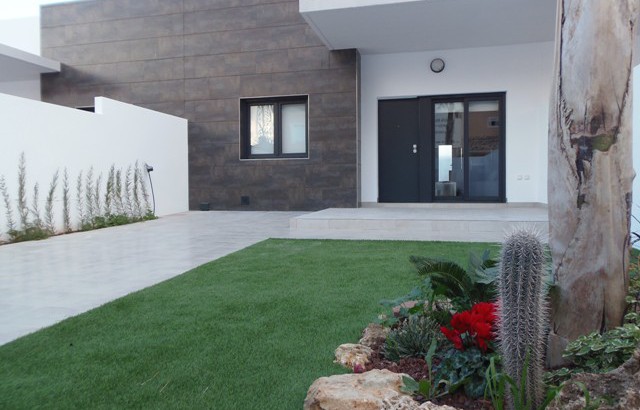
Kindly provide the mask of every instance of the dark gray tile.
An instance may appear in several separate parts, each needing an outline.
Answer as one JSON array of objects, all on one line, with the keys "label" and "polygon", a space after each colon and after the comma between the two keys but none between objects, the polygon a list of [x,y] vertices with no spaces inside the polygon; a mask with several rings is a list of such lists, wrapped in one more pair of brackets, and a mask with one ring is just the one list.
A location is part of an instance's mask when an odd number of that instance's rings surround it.
[{"label": "dark gray tile", "polygon": [[289,49],[287,53],[288,62],[288,66],[290,70],[300,71],[305,70],[315,70],[329,68],[329,52],[323,45],[318,47],[309,47]]},{"label": "dark gray tile", "polygon": [[191,101],[186,101],[185,105],[186,115],[189,120],[194,121],[239,121],[239,105],[237,99],[225,99],[223,100]]},{"label": "dark gray tile", "polygon": [[174,101],[184,101],[184,80],[171,80],[169,81],[160,81],[150,82],[132,83],[131,86],[132,99],[133,103],[144,103],[148,104],[155,103],[160,103]]}]

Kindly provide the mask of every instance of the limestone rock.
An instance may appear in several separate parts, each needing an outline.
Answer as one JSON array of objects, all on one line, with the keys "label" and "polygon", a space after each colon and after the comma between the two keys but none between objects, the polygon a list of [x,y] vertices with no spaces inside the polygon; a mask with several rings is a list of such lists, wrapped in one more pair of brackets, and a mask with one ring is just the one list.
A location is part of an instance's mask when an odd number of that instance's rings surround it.
[{"label": "limestone rock", "polygon": [[338,347],[335,352],[335,362],[353,370],[356,365],[360,365],[364,369],[364,365],[368,363],[373,352],[373,351],[370,347],[359,344],[343,344]]},{"label": "limestone rock", "polygon": [[428,401],[418,407],[419,410],[458,410],[457,408],[447,405],[438,405]]},{"label": "limestone rock", "polygon": [[[304,410],[417,410],[417,404],[406,394],[401,392],[402,382],[402,375],[386,370],[379,370],[375,369],[361,374],[345,374],[318,378],[309,389],[304,404]],[[407,407],[412,405],[416,407]]]},{"label": "limestone rock", "polygon": [[386,338],[390,330],[389,328],[386,328],[379,324],[371,323],[363,330],[363,335],[359,341],[359,344],[373,348],[381,345],[385,343]]},{"label": "limestone rock", "polygon": [[584,409],[586,405],[582,389],[575,382],[583,382],[590,394],[592,405],[599,403],[597,409],[604,410],[617,410],[640,409],[640,349],[637,349],[632,357],[618,368],[608,373],[600,374],[579,374],[573,377],[566,383],[557,397],[549,406],[548,410],[573,410]]}]

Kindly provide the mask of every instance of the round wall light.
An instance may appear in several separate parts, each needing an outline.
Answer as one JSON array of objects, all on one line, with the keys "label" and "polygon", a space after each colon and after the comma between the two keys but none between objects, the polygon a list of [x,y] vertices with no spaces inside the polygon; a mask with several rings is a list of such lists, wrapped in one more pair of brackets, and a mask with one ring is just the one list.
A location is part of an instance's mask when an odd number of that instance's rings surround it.
[{"label": "round wall light", "polygon": [[435,73],[439,73],[443,71],[445,67],[445,63],[443,59],[441,58],[436,58],[431,61],[430,65],[430,69]]}]

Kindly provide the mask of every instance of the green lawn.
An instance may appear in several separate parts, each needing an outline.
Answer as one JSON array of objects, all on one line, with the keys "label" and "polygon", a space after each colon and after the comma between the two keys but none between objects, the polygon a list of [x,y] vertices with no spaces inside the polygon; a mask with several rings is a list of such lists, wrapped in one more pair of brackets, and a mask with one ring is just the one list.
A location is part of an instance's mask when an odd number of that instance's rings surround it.
[{"label": "green lawn", "polygon": [[434,242],[282,240],[268,240],[159,284],[0,347],[0,409],[64,408],[129,408],[300,409],[309,386],[317,377],[344,372],[339,366],[332,364],[334,350],[339,344],[358,341],[361,330],[380,312],[379,299],[398,297],[409,291],[418,280],[408,259],[411,254],[444,257],[466,264],[469,251],[479,252],[490,247],[494,256],[498,250],[495,245]]}]

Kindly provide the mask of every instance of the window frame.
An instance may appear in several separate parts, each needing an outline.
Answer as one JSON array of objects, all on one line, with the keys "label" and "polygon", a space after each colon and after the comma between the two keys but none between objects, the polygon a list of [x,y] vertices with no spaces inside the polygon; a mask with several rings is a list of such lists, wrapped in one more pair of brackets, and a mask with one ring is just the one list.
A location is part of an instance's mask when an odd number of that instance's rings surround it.
[{"label": "window frame", "polygon": [[[296,95],[298,96],[274,97],[246,98],[240,99],[240,159],[245,160],[274,159],[309,159],[309,107],[307,95]],[[251,128],[250,124],[251,116],[251,107],[258,105],[274,105],[274,154],[251,154]],[[305,152],[297,153],[282,153],[283,144],[282,127],[282,109],[284,105],[304,104],[305,108]]]}]

